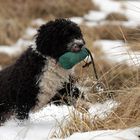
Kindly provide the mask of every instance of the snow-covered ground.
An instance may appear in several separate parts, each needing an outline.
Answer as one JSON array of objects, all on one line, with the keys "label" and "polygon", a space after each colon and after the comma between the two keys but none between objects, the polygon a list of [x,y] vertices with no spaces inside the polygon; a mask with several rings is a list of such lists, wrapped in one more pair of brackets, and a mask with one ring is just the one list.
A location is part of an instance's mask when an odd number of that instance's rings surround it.
[{"label": "snow-covered ground", "polygon": [[[9,121],[4,124],[4,126],[0,127],[0,140],[49,140],[54,130],[57,129],[59,123],[63,123],[68,118],[71,111],[75,110],[73,107],[63,106],[48,105],[48,106],[44,108],[38,112],[30,114],[30,120],[26,122],[22,123],[14,119],[10,119]],[[97,26],[105,23],[109,21],[103,21],[110,12],[119,12],[123,13],[128,17],[129,21],[121,22],[124,26],[135,27],[140,25],[140,2],[135,0],[131,1],[124,1],[124,2],[108,0],[92,0],[100,7],[101,11],[91,11],[83,17],[72,17],[71,20],[79,24],[84,23],[89,26]],[[96,47],[100,46],[106,55],[106,59],[107,59],[113,62],[126,63],[130,65],[140,66],[140,52],[132,52],[127,46],[124,42],[118,40],[114,41],[108,40],[97,40],[92,46]],[[139,140],[138,135],[140,135],[140,127],[135,127],[137,128],[132,128],[124,130],[106,130],[89,132],[81,133],[76,133],[69,137],[64,140],[78,140],[76,139],[83,140]],[[0,53],[5,53],[12,56],[22,53],[27,47],[33,43],[31,40],[36,33],[36,29],[34,28],[28,27],[26,31],[24,36],[11,46],[0,46]],[[118,105],[116,102],[110,101],[105,101],[107,102],[94,104],[89,110],[89,112],[92,116],[97,115],[101,117],[107,117],[106,115],[110,113],[112,109]],[[31,22],[32,26],[39,26],[45,23],[45,21],[41,19],[37,19]],[[56,138],[51,138],[54,140],[61,140]]]},{"label": "snow-covered ground", "polygon": [[[8,121],[4,124],[5,125],[0,127],[0,140],[46,140],[50,139],[55,140],[62,140],[60,139],[51,137],[55,129],[56,130],[60,128],[57,126],[64,124],[70,117],[71,112],[76,111],[72,106],[67,107],[69,106],[64,105],[62,106],[48,105],[48,106],[44,108],[38,112],[34,113],[30,113],[30,120],[23,122],[22,123],[14,119]],[[76,133],[71,136],[67,138],[64,139],[66,140],[77,140],[78,138],[81,140],[123,140],[139,140],[138,136],[140,132],[140,128],[136,127],[137,128],[133,128],[124,130],[107,130],[97,131],[82,133]],[[117,104],[115,101],[110,100],[103,103],[98,103],[92,106],[89,110],[90,115],[93,117],[98,115],[98,116],[102,118],[107,117],[107,114],[114,108],[116,108]],[[80,116],[80,111],[79,114]]]},{"label": "snow-covered ground", "polygon": [[[75,111],[76,113],[77,111],[79,115],[82,114],[73,108],[75,107],[69,106],[64,105],[62,106],[48,105],[48,106],[44,108],[38,112],[34,113],[30,113],[30,120],[26,121],[22,123],[17,120],[13,119],[10,120],[5,123],[4,126],[0,127],[0,140],[44,140],[51,139],[51,137],[54,131],[54,129],[56,130],[59,125],[64,123],[70,118],[70,114]],[[103,103],[98,103],[90,107],[89,112],[92,117],[97,116],[97,115],[101,118],[103,118],[107,116],[111,111],[112,109],[116,108],[118,104],[114,101],[112,100],[110,100]],[[104,131],[104,133],[108,132],[110,131]],[[94,133],[93,133],[92,137],[96,134]],[[80,135],[77,134],[76,137]],[[101,135],[97,136],[100,137],[100,136]]]},{"label": "snow-covered ground", "polygon": [[[99,131],[87,132],[80,134],[82,133],[76,133],[69,137],[64,140],[79,140],[77,139],[82,140],[138,140],[140,139],[136,136],[137,134],[138,132],[139,134],[139,128],[132,128],[134,129],[118,130],[103,130]],[[63,140],[61,139],[51,139],[54,140]]]}]

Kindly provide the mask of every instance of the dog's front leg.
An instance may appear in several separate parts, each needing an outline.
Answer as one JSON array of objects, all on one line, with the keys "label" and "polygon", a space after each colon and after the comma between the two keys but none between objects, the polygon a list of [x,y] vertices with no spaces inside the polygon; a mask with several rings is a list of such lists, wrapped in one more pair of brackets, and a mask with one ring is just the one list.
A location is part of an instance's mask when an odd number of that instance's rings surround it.
[{"label": "dog's front leg", "polygon": [[29,113],[30,109],[29,109],[28,105],[24,104],[18,104],[16,110],[16,118],[20,120],[28,119],[29,115]]}]

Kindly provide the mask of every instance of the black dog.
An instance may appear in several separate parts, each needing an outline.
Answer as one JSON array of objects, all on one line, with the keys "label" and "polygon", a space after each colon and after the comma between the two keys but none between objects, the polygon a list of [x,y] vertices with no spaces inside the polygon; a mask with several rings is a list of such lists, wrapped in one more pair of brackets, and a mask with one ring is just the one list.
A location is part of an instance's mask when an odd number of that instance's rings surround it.
[{"label": "black dog", "polygon": [[[70,93],[71,87],[69,78],[71,74],[71,70],[65,70],[58,64],[58,60],[60,56],[69,51],[79,51],[85,44],[81,31],[77,24],[74,23],[69,20],[63,19],[56,19],[58,20],[48,22],[48,23],[40,27],[36,36],[35,45],[33,45],[25,51],[17,61],[12,65],[6,68],[0,72],[0,116],[2,121],[4,121],[6,114],[10,112],[15,113],[18,119],[27,119],[30,111],[35,111],[52,101],[55,101],[61,98],[58,94],[65,95],[67,88]],[[79,96],[79,91],[74,85],[72,96],[76,98]],[[56,103],[61,103],[57,101]]]}]

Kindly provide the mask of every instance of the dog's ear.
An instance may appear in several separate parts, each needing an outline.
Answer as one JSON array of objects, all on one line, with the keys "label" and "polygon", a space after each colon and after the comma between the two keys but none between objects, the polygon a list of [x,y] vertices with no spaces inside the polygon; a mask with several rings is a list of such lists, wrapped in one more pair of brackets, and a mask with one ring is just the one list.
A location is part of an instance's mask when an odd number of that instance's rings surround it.
[{"label": "dog's ear", "polygon": [[38,32],[36,36],[36,40],[37,50],[44,55],[52,57],[56,59],[62,54],[64,50],[63,45],[64,45],[62,39],[61,34],[60,36],[61,28],[64,26],[62,25],[57,25],[55,21],[51,21],[46,24],[42,25],[38,30]]},{"label": "dog's ear", "polygon": [[[36,35],[36,40],[37,50],[43,54],[45,55],[46,53],[45,52],[47,51],[46,48],[49,44],[50,40],[49,41],[50,37],[48,36],[52,35],[50,33],[51,29],[49,25],[50,24],[45,24],[41,26],[40,25],[40,29],[39,27],[37,34]],[[52,23],[53,25],[53,22],[48,22],[51,24]]]}]

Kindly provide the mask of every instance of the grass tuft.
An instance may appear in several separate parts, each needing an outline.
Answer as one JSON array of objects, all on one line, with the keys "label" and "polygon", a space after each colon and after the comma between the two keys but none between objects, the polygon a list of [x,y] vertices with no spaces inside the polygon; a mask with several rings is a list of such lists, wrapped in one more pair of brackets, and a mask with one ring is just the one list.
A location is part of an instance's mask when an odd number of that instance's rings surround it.
[{"label": "grass tuft", "polygon": [[0,37],[1,35],[0,40],[0,44],[6,45],[10,45],[17,41],[18,40],[20,36],[22,36],[26,27],[28,23],[27,20],[25,21],[22,19],[12,18],[14,19],[10,18],[12,19],[1,19],[0,17]]},{"label": "grass tuft", "polygon": [[128,19],[124,14],[116,12],[112,12],[114,13],[109,13],[106,18],[106,20],[117,21],[128,21]]}]

